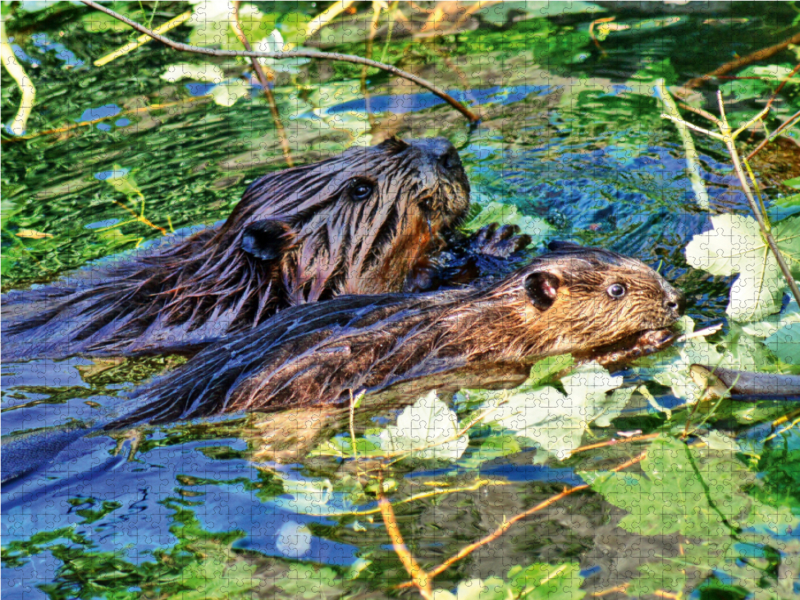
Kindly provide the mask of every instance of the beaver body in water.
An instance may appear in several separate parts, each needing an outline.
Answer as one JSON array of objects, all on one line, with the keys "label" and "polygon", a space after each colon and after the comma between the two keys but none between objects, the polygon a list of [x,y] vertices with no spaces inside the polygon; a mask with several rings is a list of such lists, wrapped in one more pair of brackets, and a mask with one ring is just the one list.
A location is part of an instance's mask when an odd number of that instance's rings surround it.
[{"label": "beaver body in water", "polygon": [[[169,352],[191,354],[223,335],[252,328],[283,307],[330,298],[337,295],[413,291],[429,280],[429,255],[445,246],[443,239],[464,216],[469,208],[469,184],[455,147],[442,138],[406,142],[395,138],[369,148],[353,148],[330,160],[269,174],[254,182],[223,225],[107,263],[84,269],[38,289],[8,293],[3,299],[3,361],[61,357],[78,354],[97,356],[139,355]],[[529,236],[514,236],[508,227],[491,231],[494,243],[482,251],[507,255],[530,242]]]},{"label": "beaver body in water", "polygon": [[494,284],[419,294],[391,294],[376,296],[346,296],[284,310],[256,328],[209,347],[181,367],[146,386],[133,396],[142,408],[106,427],[112,429],[140,422],[159,423],[237,411],[269,411],[283,408],[343,404],[358,391],[377,392],[423,377],[435,388],[437,376],[468,375],[479,385],[482,375],[500,370],[516,372],[523,380],[532,363],[546,356],[569,353],[580,359],[593,359],[605,365],[665,348],[674,338],[669,330],[683,310],[683,296],[646,264],[611,252],[565,243],[550,244],[553,251]]}]

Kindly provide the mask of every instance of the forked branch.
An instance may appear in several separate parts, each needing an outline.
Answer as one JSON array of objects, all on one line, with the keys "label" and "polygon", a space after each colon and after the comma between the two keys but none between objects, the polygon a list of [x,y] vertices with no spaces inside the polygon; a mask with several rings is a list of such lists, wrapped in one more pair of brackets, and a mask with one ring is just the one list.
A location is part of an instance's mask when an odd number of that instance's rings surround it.
[{"label": "forked branch", "polygon": [[388,72],[412,82],[430,91],[460,112],[472,123],[478,123],[479,117],[443,90],[426,80],[415,75],[402,70],[392,65],[382,63],[354,55],[310,50],[295,50],[286,52],[239,51],[204,48],[174,41],[162,35],[158,34],[144,26],[92,0],[82,0],[84,4],[111,16],[135,29],[172,48],[181,51],[211,56],[226,57],[267,58],[283,59],[300,57],[321,60],[332,60],[353,63],[375,68]]}]

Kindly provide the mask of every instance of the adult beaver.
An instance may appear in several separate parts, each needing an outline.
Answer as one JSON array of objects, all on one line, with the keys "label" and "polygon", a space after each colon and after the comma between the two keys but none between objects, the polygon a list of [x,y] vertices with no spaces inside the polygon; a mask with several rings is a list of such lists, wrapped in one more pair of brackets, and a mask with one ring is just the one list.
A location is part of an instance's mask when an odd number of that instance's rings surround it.
[{"label": "adult beaver", "polygon": [[[370,294],[410,290],[427,279],[428,255],[443,246],[443,238],[466,213],[469,206],[469,184],[456,149],[442,138],[406,142],[395,138],[369,148],[353,148],[332,159],[263,176],[252,184],[225,223],[184,239],[172,240],[106,264],[84,269],[42,288],[7,294],[3,299],[3,361],[74,355],[129,355],[175,352],[190,354],[220,335],[250,329],[282,307],[330,298],[339,294]],[[508,227],[491,232],[493,238],[483,251],[506,255],[530,242],[530,237],[516,236]]]},{"label": "adult beaver", "polygon": [[535,259],[531,264],[492,285],[411,295],[343,296],[329,301],[285,309],[256,328],[209,347],[180,368],[142,388],[134,397],[143,407],[105,428],[116,428],[139,422],[158,423],[237,411],[269,411],[289,407],[344,404],[357,391],[378,392],[425,376],[430,387],[437,387],[436,377],[465,376],[476,382],[499,370],[514,372],[524,379],[531,364],[544,356],[571,353],[578,359],[594,359],[605,365],[661,349],[674,340],[669,329],[682,313],[685,298],[657,273],[641,262],[609,251],[563,243],[550,244],[552,252]]}]

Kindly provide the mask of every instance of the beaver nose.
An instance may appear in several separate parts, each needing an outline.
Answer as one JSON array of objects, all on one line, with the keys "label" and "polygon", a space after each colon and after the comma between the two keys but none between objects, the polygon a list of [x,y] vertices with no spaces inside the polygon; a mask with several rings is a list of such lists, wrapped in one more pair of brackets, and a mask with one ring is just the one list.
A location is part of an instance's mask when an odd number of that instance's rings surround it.
[{"label": "beaver nose", "polygon": [[686,307],[686,300],[684,295],[681,291],[670,288],[667,293],[665,303],[666,307],[677,315],[679,316],[683,314]]},{"label": "beaver nose", "polygon": [[410,144],[421,151],[430,161],[440,167],[443,171],[448,172],[463,169],[461,161],[456,149],[446,138],[435,138],[416,140],[412,140]]}]

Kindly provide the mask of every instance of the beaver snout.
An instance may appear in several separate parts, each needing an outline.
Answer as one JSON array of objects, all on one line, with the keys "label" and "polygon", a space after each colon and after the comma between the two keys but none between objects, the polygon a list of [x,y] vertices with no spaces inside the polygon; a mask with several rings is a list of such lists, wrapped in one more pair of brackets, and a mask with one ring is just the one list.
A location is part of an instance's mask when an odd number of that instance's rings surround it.
[{"label": "beaver snout", "polygon": [[456,148],[446,138],[430,138],[432,139],[413,140],[409,143],[418,150],[442,171],[446,174],[453,175],[459,177],[464,173],[462,164]]},{"label": "beaver snout", "polygon": [[686,306],[686,300],[684,294],[680,291],[675,289],[670,286],[666,291],[664,304],[667,309],[674,314],[676,320],[678,318],[684,313]]}]

